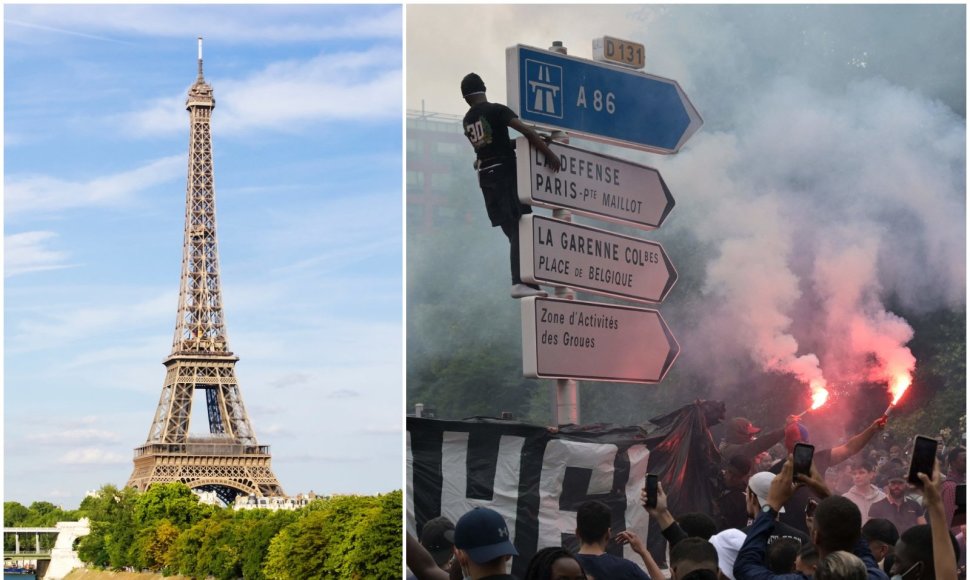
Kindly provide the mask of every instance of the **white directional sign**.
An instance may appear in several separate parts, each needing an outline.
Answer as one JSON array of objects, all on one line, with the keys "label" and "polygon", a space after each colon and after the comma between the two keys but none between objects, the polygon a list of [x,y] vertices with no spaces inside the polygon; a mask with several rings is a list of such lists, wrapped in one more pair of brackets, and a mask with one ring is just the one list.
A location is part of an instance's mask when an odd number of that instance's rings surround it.
[{"label": "white directional sign", "polygon": [[560,157],[561,169],[557,174],[545,167],[543,153],[531,147],[526,138],[520,137],[516,141],[518,192],[521,203],[556,208],[566,208],[579,213],[647,230],[659,228],[676,204],[658,170],[624,160],[553,142],[548,145]]},{"label": "white directional sign", "polygon": [[536,215],[525,215],[519,222],[520,258],[521,277],[527,282],[571,287],[618,298],[657,303],[661,302],[669,292],[677,278],[677,273],[660,244],[599,229]]},{"label": "white directional sign", "polygon": [[637,383],[656,383],[663,379],[679,353],[679,346],[660,314],[654,310],[577,301],[530,297],[521,300],[522,315],[524,376],[531,378],[568,378],[586,380]]}]

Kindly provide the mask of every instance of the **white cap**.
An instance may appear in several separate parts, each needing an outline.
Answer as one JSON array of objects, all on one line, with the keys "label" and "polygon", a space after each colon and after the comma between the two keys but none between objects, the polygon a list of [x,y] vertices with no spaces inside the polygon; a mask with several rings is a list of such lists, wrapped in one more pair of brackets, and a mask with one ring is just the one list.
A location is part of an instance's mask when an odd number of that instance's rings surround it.
[{"label": "white cap", "polygon": [[[772,480],[777,476],[769,471],[763,471],[754,474],[749,479],[748,486],[754,493],[757,497],[759,502],[762,507],[766,505]],[[784,512],[784,506],[779,512]]]}]

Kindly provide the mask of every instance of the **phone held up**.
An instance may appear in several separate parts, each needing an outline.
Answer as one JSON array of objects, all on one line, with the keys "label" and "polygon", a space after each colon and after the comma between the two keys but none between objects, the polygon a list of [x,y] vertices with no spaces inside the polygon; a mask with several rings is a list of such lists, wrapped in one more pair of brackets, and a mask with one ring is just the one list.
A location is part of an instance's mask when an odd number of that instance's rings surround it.
[{"label": "phone held up", "polygon": [[657,505],[658,481],[658,475],[647,473],[645,484],[647,497],[644,505],[648,508],[655,508]]},{"label": "phone held up", "polygon": [[936,458],[937,446],[938,442],[934,438],[918,435],[915,440],[909,472],[907,481],[921,488],[923,484],[919,478],[917,473],[924,473],[928,476],[932,476],[934,463]]},{"label": "phone held up", "polygon": [[796,443],[793,452],[793,477],[800,474],[810,477],[812,463],[815,449],[813,445],[801,443]]}]

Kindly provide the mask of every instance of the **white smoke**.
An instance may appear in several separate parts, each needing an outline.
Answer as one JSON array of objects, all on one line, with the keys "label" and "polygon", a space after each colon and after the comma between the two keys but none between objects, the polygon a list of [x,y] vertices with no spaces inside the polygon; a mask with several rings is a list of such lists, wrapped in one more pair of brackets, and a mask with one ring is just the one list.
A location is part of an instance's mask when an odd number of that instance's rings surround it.
[{"label": "white smoke", "polygon": [[[690,305],[698,321],[681,343],[700,345],[698,357],[685,350],[684,362],[711,378],[733,375],[733,370],[711,365],[711,360],[732,361],[742,350],[764,371],[791,374],[807,385],[812,381],[885,382],[914,370],[915,360],[906,346],[914,334],[908,324],[884,305],[889,298],[914,311],[962,305],[965,294],[964,121],[940,103],[877,79],[851,84],[841,92],[821,92],[792,77],[768,85],[760,98],[739,112],[749,121],[723,133],[699,134],[687,149],[661,169],[678,201],[676,225],[704,241],[713,253],[706,269],[703,303]],[[711,351],[729,351],[732,355],[711,357]]]}]

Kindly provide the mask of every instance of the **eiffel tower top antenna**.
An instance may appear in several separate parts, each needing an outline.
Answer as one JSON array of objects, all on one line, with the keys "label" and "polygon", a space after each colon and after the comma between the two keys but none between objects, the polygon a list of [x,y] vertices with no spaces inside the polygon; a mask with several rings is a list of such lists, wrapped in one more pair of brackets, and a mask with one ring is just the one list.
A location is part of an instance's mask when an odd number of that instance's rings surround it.
[{"label": "eiffel tower top antenna", "polygon": [[203,78],[203,60],[202,45],[203,39],[200,35],[197,40],[198,40],[198,77],[197,82],[204,82]]}]

